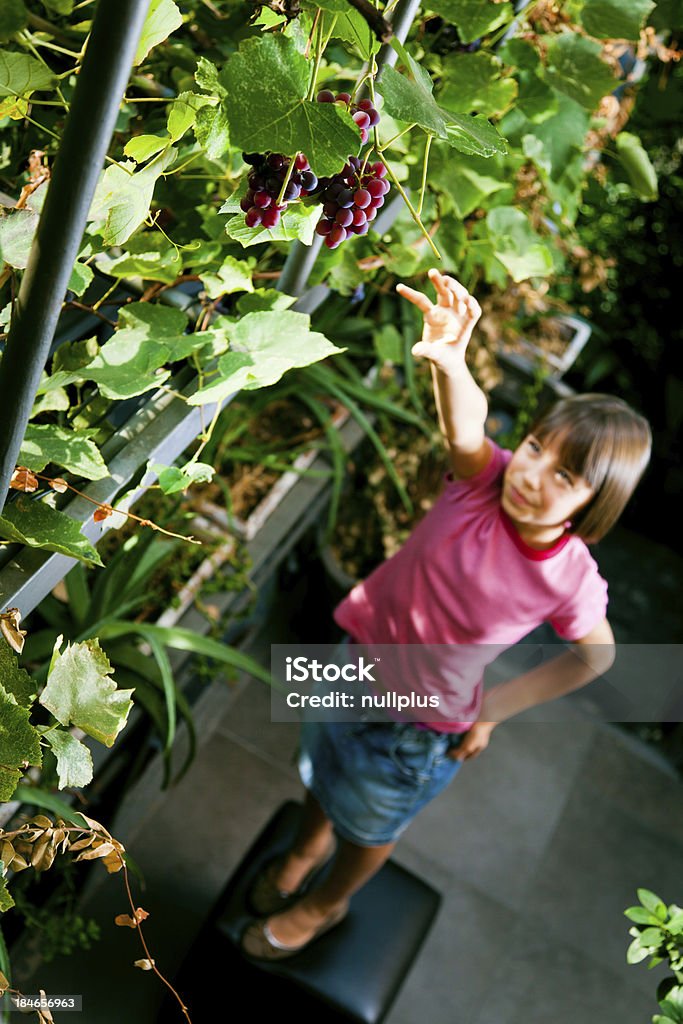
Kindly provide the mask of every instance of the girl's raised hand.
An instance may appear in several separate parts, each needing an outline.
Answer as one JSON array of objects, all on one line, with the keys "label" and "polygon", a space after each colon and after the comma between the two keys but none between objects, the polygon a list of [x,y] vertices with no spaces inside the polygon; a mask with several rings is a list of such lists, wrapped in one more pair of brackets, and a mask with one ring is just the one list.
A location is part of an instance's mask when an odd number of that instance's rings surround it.
[{"label": "girl's raised hand", "polygon": [[429,277],[436,289],[437,301],[435,305],[425,294],[400,283],[396,285],[397,292],[418,307],[423,314],[424,322],[422,337],[412,348],[413,355],[426,357],[437,365],[446,368],[463,358],[474,327],[482,314],[478,303],[459,282],[434,268],[429,271]]}]

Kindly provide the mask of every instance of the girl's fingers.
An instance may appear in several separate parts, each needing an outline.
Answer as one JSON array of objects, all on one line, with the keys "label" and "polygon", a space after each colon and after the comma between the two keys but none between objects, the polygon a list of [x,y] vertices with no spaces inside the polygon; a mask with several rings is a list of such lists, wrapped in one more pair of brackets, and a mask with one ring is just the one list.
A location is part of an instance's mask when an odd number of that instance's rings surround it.
[{"label": "girl's fingers", "polygon": [[449,297],[449,301],[453,302],[451,296],[455,296],[456,299],[463,301],[470,297],[465,287],[452,277],[440,273],[436,268],[432,268],[429,272],[430,279],[439,293]]},{"label": "girl's fingers", "polygon": [[396,289],[400,295],[417,306],[423,313],[428,313],[433,307],[431,300],[424,294],[401,283],[397,283]]}]

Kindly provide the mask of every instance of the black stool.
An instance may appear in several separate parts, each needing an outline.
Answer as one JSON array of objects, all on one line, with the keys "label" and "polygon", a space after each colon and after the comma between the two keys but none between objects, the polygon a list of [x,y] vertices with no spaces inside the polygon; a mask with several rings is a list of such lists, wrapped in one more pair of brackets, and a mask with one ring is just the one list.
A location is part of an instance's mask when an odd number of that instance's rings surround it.
[{"label": "black stool", "polygon": [[[391,860],[352,898],[349,913],[339,925],[293,957],[277,962],[254,962],[243,955],[238,946],[243,929],[253,918],[246,907],[246,896],[259,869],[274,856],[288,849],[296,834],[301,805],[290,801],[280,806],[234,872],[174,982],[196,1022],[232,1020],[236,1001],[260,1024],[268,1013],[288,1011],[299,1024],[380,1024],[388,1012],[428,932],[442,899],[436,890]],[[176,1019],[170,1016],[172,1002],[166,1002],[158,1023]]]}]

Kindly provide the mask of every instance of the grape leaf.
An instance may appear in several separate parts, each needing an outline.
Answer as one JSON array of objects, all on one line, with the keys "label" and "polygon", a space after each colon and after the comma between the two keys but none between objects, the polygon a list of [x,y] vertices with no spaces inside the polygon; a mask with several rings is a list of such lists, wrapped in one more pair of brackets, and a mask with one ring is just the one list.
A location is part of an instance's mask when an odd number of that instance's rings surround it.
[{"label": "grape leaf", "polygon": [[194,127],[195,136],[210,160],[217,160],[226,152],[230,144],[229,126],[223,105],[213,106],[207,105],[198,110]]},{"label": "grape leaf", "polygon": [[67,384],[77,380],[95,380],[105,398],[122,399],[141,394],[156,387],[168,378],[170,370],[161,370],[165,363],[186,358],[192,351],[205,345],[208,340],[208,332],[193,335],[183,333],[188,324],[185,314],[178,309],[145,303],[132,303],[120,310],[118,329],[88,365],[74,371],[59,371],[40,384],[39,391]]},{"label": "grape leaf", "polygon": [[322,334],[310,331],[310,316],[288,310],[250,313],[235,323],[226,323],[224,329],[230,341],[231,350],[219,359],[217,368],[221,377],[198,391],[188,399],[189,404],[200,405],[220,400],[238,390],[259,388],[276,383],[284,373],[295,367],[306,366],[344,350],[335,346]]},{"label": "grape leaf", "polygon": [[201,273],[200,275],[209,299],[215,299],[224,294],[231,294],[238,291],[253,291],[253,286],[251,274],[252,270],[248,263],[237,259],[231,256],[227,256],[216,273]]},{"label": "grape leaf", "polygon": [[55,642],[46,685],[39,697],[39,702],[48,709],[63,726],[74,725],[80,728],[90,736],[109,747],[113,745],[116,738],[125,725],[132,706],[130,697],[134,690],[117,689],[115,680],[109,676],[113,670],[96,637],[74,644],[68,643],[63,654],[60,650],[63,638],[60,634]]},{"label": "grape leaf", "polygon": [[204,57],[200,57],[197,66],[195,73],[195,80],[200,88],[218,97],[225,97],[227,94],[225,89],[220,80],[219,73],[216,65]]},{"label": "grape leaf", "polygon": [[10,799],[19,780],[28,765],[40,766],[42,762],[39,732],[29,721],[29,710],[17,704],[14,698],[0,682],[0,803]]},{"label": "grape leaf", "polygon": [[169,494],[187,490],[193,483],[208,482],[213,478],[215,471],[211,465],[198,462],[184,464],[184,467],[166,466],[155,463],[147,467],[157,474],[160,487],[164,494]]},{"label": "grape leaf", "polygon": [[243,213],[230,218],[226,223],[226,233],[245,247],[265,242],[278,241],[289,241],[297,239],[306,245],[310,245],[314,239],[316,225],[322,213],[320,204],[306,205],[300,202],[291,205],[284,212],[277,227],[269,229],[262,227],[249,228],[245,223]]},{"label": "grape leaf", "polygon": [[65,514],[54,509],[41,500],[32,500],[26,495],[20,495],[17,499],[6,505],[0,518],[0,539],[54,551],[77,559],[84,562],[102,566],[101,558],[96,550],[81,532],[81,524]]},{"label": "grape leaf", "polygon": [[465,113],[474,111],[489,116],[505,110],[515,99],[518,89],[516,80],[511,77],[501,78],[501,64],[490,54],[480,52],[469,54],[458,54],[443,61],[443,73],[446,84],[439,94],[439,103],[447,109]]},{"label": "grape leaf", "polygon": [[132,163],[110,165],[104,172],[98,184],[87,219],[94,223],[91,230],[95,233],[102,234],[105,245],[120,245],[125,242],[148,216],[156,181],[177,156],[176,151],[170,147],[141,169],[134,172]]},{"label": "grape leaf", "polygon": [[0,40],[3,41],[8,39],[16,33],[22,30],[27,25],[27,12],[23,0],[3,0],[0,10]]},{"label": "grape leaf", "polygon": [[36,472],[43,470],[48,463],[53,463],[86,479],[95,480],[108,476],[108,469],[96,444],[88,438],[54,424],[37,425],[28,423],[19,454],[19,463]]},{"label": "grape leaf", "polygon": [[449,145],[463,153],[485,157],[507,153],[506,141],[488,121],[484,115],[469,115],[452,113],[448,111],[442,111],[448,118],[446,125],[446,139]]},{"label": "grape leaf", "polygon": [[90,266],[78,261],[73,266],[70,278],[68,284],[68,290],[73,292],[77,296],[82,296],[89,286],[92,281],[94,276],[94,272]]},{"label": "grape leaf", "polygon": [[456,25],[460,39],[464,43],[470,43],[510,21],[514,15],[513,5],[509,2],[497,3],[492,0],[430,0],[429,9]]},{"label": "grape leaf", "polygon": [[67,15],[71,13],[74,6],[75,0],[42,0],[43,5],[49,10],[61,15]]},{"label": "grape leaf", "polygon": [[0,266],[4,263],[17,269],[26,269],[34,235],[37,228],[39,217],[38,213],[30,209],[19,209],[10,211],[0,218]]},{"label": "grape leaf", "polygon": [[379,51],[381,44],[363,16],[357,11],[351,8],[349,4],[345,2],[345,10],[337,15],[332,32],[333,37],[342,39],[354,45],[364,60],[370,60],[373,54]]},{"label": "grape leaf", "polygon": [[84,744],[69,732],[63,729],[54,728],[46,732],[45,737],[48,741],[56,757],[59,783],[58,788],[63,789],[67,787],[81,787],[87,785],[93,779],[93,764],[91,752]]},{"label": "grape leaf", "polygon": [[144,23],[133,63],[135,67],[142,62],[152,48],[164,40],[182,24],[182,15],[176,4],[171,0],[151,0],[146,18]]},{"label": "grape leaf", "polygon": [[635,192],[644,200],[653,201],[658,198],[658,184],[656,172],[638,136],[631,133],[622,131],[616,138],[616,146],[620,161],[626,173],[629,183]]},{"label": "grape leaf", "polygon": [[129,139],[124,148],[124,154],[132,159],[139,164],[143,163],[151,157],[163,150],[169,143],[169,138],[151,134],[142,134]]},{"label": "grape leaf", "polygon": [[[4,912],[15,906],[15,902],[7,888],[7,882],[6,878],[0,878],[0,912]],[[2,778],[2,772],[0,769],[0,800],[5,800],[10,798],[8,797],[3,797],[2,794],[3,789]]]},{"label": "grape leaf", "polygon": [[26,671],[20,667],[16,656],[4,638],[0,636],[0,680],[7,693],[14,698],[19,705],[25,708],[30,708],[37,693],[37,686]]},{"label": "grape leaf", "polygon": [[25,97],[29,96],[33,91],[49,89],[55,83],[55,78],[51,71],[35,58],[26,54],[17,52],[0,50],[0,96]]},{"label": "grape leaf", "polygon": [[[486,197],[509,187],[504,167],[487,166],[490,162],[485,158],[470,156],[455,157],[450,151],[439,151],[430,159],[430,181],[451,198],[456,215],[460,219],[464,219],[478,207]],[[501,176],[495,177],[496,168]]]},{"label": "grape leaf", "polygon": [[574,33],[566,33],[552,37],[548,45],[548,63],[544,75],[549,84],[565,94],[589,111],[593,111],[604,95],[612,91],[617,85],[613,71],[600,57],[601,49],[600,44]]},{"label": "grape leaf", "polygon": [[432,95],[433,84],[426,71],[410,58],[410,68],[416,79],[412,80],[388,66],[383,69],[381,78],[376,85],[384,100],[384,111],[390,116],[406,123],[415,123],[431,134],[444,138],[446,134],[446,119]]},{"label": "grape leaf", "polygon": [[553,270],[552,254],[532,228],[524,212],[514,207],[500,206],[489,211],[486,220],[486,226],[493,245],[495,256],[516,282],[535,276],[545,276]]},{"label": "grape leaf", "polygon": [[222,71],[220,79],[227,93],[224,109],[229,124],[232,144],[250,152],[276,151],[291,156],[300,151],[305,153],[312,167],[319,176],[333,174],[340,170],[350,154],[356,154],[360,146],[360,132],[347,111],[338,104],[317,103],[306,99],[310,74],[310,64],[297,49],[294,41],[281,35],[268,34],[242,42],[237,53],[233,54]]},{"label": "grape leaf", "polygon": [[581,11],[580,18],[585,29],[589,34],[598,38],[637,40],[644,22],[655,7],[655,0],[629,0],[625,4],[624,0],[587,0]]},{"label": "grape leaf", "polygon": [[186,91],[179,94],[170,107],[167,120],[167,128],[172,142],[178,141],[195,122],[199,110],[211,102],[210,98],[201,94]]},{"label": "grape leaf", "polygon": [[236,307],[239,314],[246,314],[251,312],[286,309],[296,302],[296,297],[290,296],[275,289],[256,289],[252,293],[243,295],[237,300]]},{"label": "grape leaf", "polygon": [[[152,251],[126,252],[122,256],[115,258],[107,254],[101,254],[97,260],[97,266],[100,271],[117,278],[127,278],[139,276],[145,279],[159,281],[169,284],[173,283],[182,271],[182,261],[178,251],[167,243],[165,247]],[[163,236],[157,236],[164,242]]]}]

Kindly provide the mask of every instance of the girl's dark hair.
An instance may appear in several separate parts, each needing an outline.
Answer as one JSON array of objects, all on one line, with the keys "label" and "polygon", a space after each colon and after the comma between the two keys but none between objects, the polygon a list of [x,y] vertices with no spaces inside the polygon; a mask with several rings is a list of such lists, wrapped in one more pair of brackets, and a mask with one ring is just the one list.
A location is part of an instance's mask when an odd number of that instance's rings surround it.
[{"label": "girl's dark hair", "polygon": [[557,441],[560,461],[570,471],[584,478],[596,493],[574,518],[570,532],[590,543],[595,543],[605,535],[618,519],[632,494],[649,461],[652,442],[651,430],[647,420],[621,399],[607,394],[581,394],[559,400],[533,424],[529,432],[541,442]]}]

